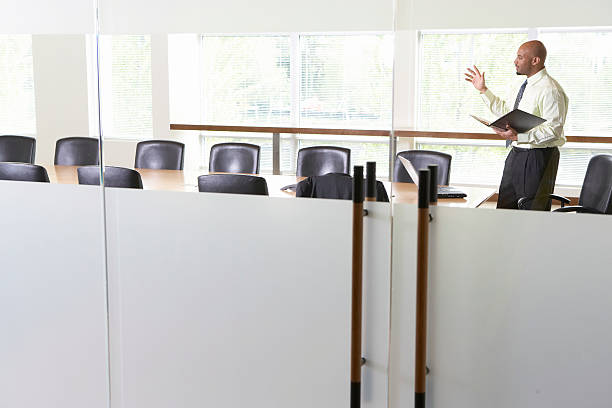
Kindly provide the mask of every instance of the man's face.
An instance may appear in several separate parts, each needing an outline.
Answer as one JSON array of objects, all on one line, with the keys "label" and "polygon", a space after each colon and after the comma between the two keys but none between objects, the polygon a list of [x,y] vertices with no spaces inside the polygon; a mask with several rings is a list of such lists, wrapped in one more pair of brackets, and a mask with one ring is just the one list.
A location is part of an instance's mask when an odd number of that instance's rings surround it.
[{"label": "man's face", "polygon": [[528,75],[530,72],[532,67],[531,63],[533,58],[529,50],[525,47],[521,46],[517,52],[517,56],[514,62],[516,69],[516,75]]}]

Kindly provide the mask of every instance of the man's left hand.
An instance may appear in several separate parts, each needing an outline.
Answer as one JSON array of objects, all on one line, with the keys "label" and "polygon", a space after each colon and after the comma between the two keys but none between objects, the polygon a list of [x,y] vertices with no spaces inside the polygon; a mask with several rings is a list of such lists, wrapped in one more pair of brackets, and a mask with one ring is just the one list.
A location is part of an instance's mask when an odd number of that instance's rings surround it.
[{"label": "man's left hand", "polygon": [[501,137],[505,139],[513,141],[517,141],[517,134],[516,130],[515,130],[508,125],[507,125],[505,130],[500,128],[494,127],[492,127],[495,133],[496,133]]}]

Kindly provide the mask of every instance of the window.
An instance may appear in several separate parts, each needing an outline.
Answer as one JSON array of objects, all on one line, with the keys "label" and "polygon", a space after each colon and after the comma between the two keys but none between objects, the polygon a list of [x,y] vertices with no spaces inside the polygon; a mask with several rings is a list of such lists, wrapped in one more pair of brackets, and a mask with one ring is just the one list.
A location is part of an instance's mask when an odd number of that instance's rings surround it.
[{"label": "window", "polygon": [[560,83],[569,97],[570,105],[565,128],[565,134],[593,136],[612,134],[612,71],[612,31],[546,31],[542,30],[537,37],[546,45],[548,53],[546,64],[548,72]]},{"label": "window", "polygon": [[[487,86],[498,95],[504,91],[504,85],[513,79],[515,74],[512,65],[517,49],[527,38],[527,31],[489,33],[464,31],[459,33],[425,32],[420,33],[420,66],[417,97],[417,128],[429,130],[450,130],[486,132],[486,128],[469,117],[470,113],[490,118],[492,117],[471,85],[462,79],[466,67],[475,64],[487,74]],[[548,29],[538,31],[538,39],[544,42],[548,51],[547,70],[564,88],[570,100],[569,110],[564,134],[575,136],[583,135],[592,136],[612,134],[612,111],[608,108],[612,102],[612,50],[608,45],[612,40],[612,31],[579,29],[575,30]],[[507,151],[499,141],[456,141],[452,143],[443,139],[417,139],[417,148],[442,151],[453,155],[451,183],[484,184],[498,185]],[[581,186],[588,162],[593,155],[609,151],[607,145],[597,144],[568,143],[562,149],[556,185]]]},{"label": "window", "polygon": [[479,33],[475,32],[455,33],[422,32],[420,36],[420,61],[417,98],[417,128],[431,130],[486,131],[485,127],[471,118],[469,114],[490,118],[493,118],[472,85],[464,80],[464,73],[467,67],[474,65],[486,73],[487,86],[498,95],[505,91],[505,85],[516,76],[512,66],[518,46],[527,40],[527,31],[518,32]]},{"label": "window", "polygon": [[[391,35],[377,34],[308,35],[295,33],[290,35],[246,36],[202,36],[203,102],[205,123],[310,127],[389,129],[391,124],[392,60],[393,41]],[[295,161],[298,148],[316,145],[332,144],[352,148],[352,164],[365,164],[365,161],[373,160],[379,163],[379,174],[384,177],[388,170],[388,137],[360,137],[350,138],[318,135],[281,135],[281,171],[286,172],[295,171]],[[262,145],[262,171],[271,171],[272,163],[270,135],[241,134],[229,136],[216,135],[214,139],[207,137],[208,144],[230,140],[251,142]]]},{"label": "window", "polygon": [[301,35],[300,40],[301,65],[300,92],[300,127],[345,127],[386,129],[390,127],[391,121],[392,70],[392,37],[381,35]]},{"label": "window", "polygon": [[142,140],[152,138],[152,89],[151,66],[151,41],[150,36],[142,35],[115,35],[111,36],[102,36],[100,41],[101,79],[101,105],[102,127],[104,136],[108,138],[118,138]]},{"label": "window", "polygon": [[254,125],[269,124],[286,125],[290,123],[291,100],[290,95],[290,85],[289,36],[204,36],[202,43],[203,54],[204,104],[204,116],[209,124],[246,124]]},{"label": "window", "polygon": [[28,35],[0,35],[0,134],[35,135],[36,131],[35,103],[32,50],[32,37]]}]

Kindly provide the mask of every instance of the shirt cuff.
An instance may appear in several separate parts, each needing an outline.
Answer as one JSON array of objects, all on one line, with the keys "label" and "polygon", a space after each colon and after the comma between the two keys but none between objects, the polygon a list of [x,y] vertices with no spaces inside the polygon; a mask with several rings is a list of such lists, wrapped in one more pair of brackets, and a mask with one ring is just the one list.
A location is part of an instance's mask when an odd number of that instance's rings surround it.
[{"label": "shirt cuff", "polygon": [[520,144],[524,144],[529,143],[529,135],[526,133],[521,133],[517,134],[517,143]]},{"label": "shirt cuff", "polygon": [[485,102],[491,103],[494,101],[495,97],[495,95],[489,90],[491,89],[487,89],[485,92],[480,94],[482,98]]}]

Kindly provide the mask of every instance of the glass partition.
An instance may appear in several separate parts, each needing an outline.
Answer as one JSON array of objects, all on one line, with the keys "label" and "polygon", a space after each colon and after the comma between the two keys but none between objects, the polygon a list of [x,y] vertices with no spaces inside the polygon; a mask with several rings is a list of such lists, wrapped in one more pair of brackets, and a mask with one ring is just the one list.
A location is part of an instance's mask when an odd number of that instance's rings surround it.
[{"label": "glass partition", "polygon": [[[609,109],[601,108],[609,99],[608,40],[611,28],[602,16],[611,12],[610,6],[588,0],[580,10],[550,1],[510,6],[500,1],[489,2],[482,8],[444,0],[398,2],[395,17],[395,63],[393,93],[393,135],[397,150],[425,169],[428,158],[441,169],[448,168],[436,182],[439,194],[446,184],[467,194],[463,199],[438,197],[427,209],[417,208],[417,203],[393,202],[391,327],[389,385],[389,406],[534,406],[562,404],[579,397],[571,391],[578,387],[591,405],[605,404],[606,396],[597,375],[573,376],[577,366],[602,367],[601,344],[587,340],[607,337],[600,323],[606,307],[587,306],[573,295],[584,290],[595,304],[603,301],[597,288],[607,285],[607,277],[600,273],[611,263],[602,237],[609,227],[610,202],[612,159]],[[506,147],[504,136],[469,115],[491,121],[516,108],[547,119],[541,127],[519,133],[512,147]],[[534,197],[552,192],[569,200],[551,199],[551,208],[533,212],[525,200],[519,211],[519,199],[530,195]],[[545,150],[558,151],[558,160],[538,161],[532,158],[546,155]],[[413,187],[407,179],[393,184],[394,194]],[[580,342],[570,340],[577,330],[586,335]],[[563,134],[555,124],[556,116],[563,117]],[[576,214],[567,214],[571,205],[582,205]],[[597,184],[597,199],[588,201]],[[585,209],[589,202],[599,208]],[[546,176],[550,185],[539,182]]]},{"label": "glass partition", "polygon": [[108,402],[108,364],[104,225],[103,216],[102,187],[80,184],[76,168],[89,167],[100,181],[99,155],[100,151],[95,34],[95,10],[93,2],[66,0],[51,2],[27,0],[22,2],[4,3],[0,17],[0,197],[0,249],[2,259],[0,270],[0,384],[0,406],[48,406],[105,408]]},{"label": "glass partition", "polygon": [[[140,1],[100,1],[100,113],[104,146],[107,245],[110,303],[111,404],[158,406],[190,405],[241,406],[345,406],[350,403],[352,243],[352,167],[376,161],[382,199],[390,200],[389,163],[393,74],[393,5],[359,1],[288,3],[267,0],[255,6],[242,0],[216,4],[186,0],[143,7]],[[380,407],[386,406],[390,276],[390,203],[367,203],[368,217],[364,217],[363,286],[363,368],[357,358],[362,387],[361,402]],[[337,200],[321,200],[296,192],[298,183],[310,176],[319,176],[339,172]],[[299,150],[312,147],[339,148],[339,166],[330,158],[309,160],[320,169],[298,172]]]}]

